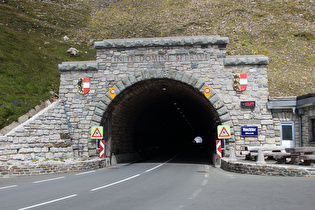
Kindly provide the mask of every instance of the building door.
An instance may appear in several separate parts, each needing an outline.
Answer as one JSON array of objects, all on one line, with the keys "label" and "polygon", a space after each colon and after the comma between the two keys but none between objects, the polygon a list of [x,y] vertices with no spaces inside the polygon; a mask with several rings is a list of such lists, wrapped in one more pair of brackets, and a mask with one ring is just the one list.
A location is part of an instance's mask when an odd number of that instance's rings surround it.
[{"label": "building door", "polygon": [[294,133],[294,122],[290,121],[285,121],[287,122],[281,122],[281,145],[286,147],[287,148],[293,147],[295,146]]}]

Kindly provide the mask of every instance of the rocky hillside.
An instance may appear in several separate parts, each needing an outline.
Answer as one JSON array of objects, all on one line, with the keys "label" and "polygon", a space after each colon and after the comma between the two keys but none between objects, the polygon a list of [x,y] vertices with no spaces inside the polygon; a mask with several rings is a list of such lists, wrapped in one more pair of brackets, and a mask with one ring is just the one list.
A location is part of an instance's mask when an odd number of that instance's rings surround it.
[{"label": "rocky hillside", "polygon": [[[251,54],[263,54],[270,58],[268,69],[270,96],[287,96],[298,95],[315,92],[315,60],[314,56],[315,36],[315,6],[313,0],[160,0],[13,0],[1,0],[0,5],[0,121],[0,128],[7,125],[36,105],[52,96],[52,92],[58,93],[59,81],[58,63],[71,60],[94,60],[93,40],[117,38],[180,36],[209,35],[217,35],[229,37],[230,41],[227,51],[228,55]],[[71,56],[66,52],[70,47],[74,47],[81,51],[77,56]],[[66,35],[69,39],[62,39]]]}]

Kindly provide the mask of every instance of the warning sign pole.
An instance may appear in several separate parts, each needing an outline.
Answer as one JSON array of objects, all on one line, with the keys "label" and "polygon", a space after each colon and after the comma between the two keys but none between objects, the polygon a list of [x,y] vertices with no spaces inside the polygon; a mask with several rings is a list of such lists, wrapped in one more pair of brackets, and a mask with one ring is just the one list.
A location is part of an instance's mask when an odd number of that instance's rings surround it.
[{"label": "warning sign pole", "polygon": [[221,147],[221,141],[220,140],[216,140],[216,150],[217,158],[222,158]]},{"label": "warning sign pole", "polygon": [[103,158],[104,156],[104,154],[105,142],[106,141],[102,140],[100,142],[100,157]]}]

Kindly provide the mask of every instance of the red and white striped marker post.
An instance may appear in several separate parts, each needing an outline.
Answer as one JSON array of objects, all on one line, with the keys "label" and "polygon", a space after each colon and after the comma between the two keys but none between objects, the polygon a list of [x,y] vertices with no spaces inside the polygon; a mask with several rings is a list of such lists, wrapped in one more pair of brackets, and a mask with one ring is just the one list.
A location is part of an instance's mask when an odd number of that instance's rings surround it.
[{"label": "red and white striped marker post", "polygon": [[216,140],[216,148],[217,158],[222,158],[221,147],[221,141],[220,140]]},{"label": "red and white striped marker post", "polygon": [[100,157],[103,158],[104,156],[104,146],[105,148],[104,144],[104,140],[101,140],[100,143]]}]

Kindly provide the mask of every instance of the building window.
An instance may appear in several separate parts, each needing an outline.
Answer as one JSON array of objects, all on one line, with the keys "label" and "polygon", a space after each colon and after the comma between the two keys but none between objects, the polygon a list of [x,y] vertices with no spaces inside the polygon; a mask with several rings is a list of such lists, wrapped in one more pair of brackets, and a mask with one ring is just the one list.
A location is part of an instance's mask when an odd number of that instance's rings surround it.
[{"label": "building window", "polygon": [[310,119],[310,140],[311,142],[315,142],[315,117],[314,119]]}]

